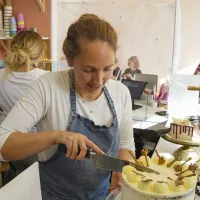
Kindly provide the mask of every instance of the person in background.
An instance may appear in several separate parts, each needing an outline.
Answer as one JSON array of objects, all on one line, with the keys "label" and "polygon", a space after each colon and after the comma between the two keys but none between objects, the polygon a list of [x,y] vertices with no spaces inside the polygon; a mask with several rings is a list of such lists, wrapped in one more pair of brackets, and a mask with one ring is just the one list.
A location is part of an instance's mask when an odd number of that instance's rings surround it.
[{"label": "person in background", "polygon": [[[115,80],[120,80],[121,74],[121,69],[117,66],[116,66],[114,70],[113,69],[113,74],[112,79]],[[118,60],[116,57],[115,59],[115,64],[117,65],[118,64]]]},{"label": "person in background", "polygon": [[[10,46],[10,51],[6,53],[5,60],[4,60],[6,67],[0,71],[0,110],[1,116],[0,118],[2,122],[19,99],[23,96],[28,88],[33,85],[34,81],[47,72],[47,71],[37,68],[33,67],[33,65],[38,66],[39,63],[44,54],[45,48],[44,43],[40,35],[31,30],[22,31],[17,34],[12,40]],[[7,174],[6,178],[7,182],[12,179],[15,175],[20,173],[36,160],[37,160],[37,156],[33,156],[22,161],[14,161],[10,162],[12,170],[12,175]],[[30,127],[32,132],[36,131],[34,127]],[[14,119],[15,121],[21,120],[18,118]],[[20,119],[23,120],[24,116]]]},{"label": "person in background", "polygon": [[112,79],[115,80],[120,80],[121,74],[121,69],[118,67],[116,67],[113,71],[113,75]]},{"label": "person in background", "polygon": [[200,64],[199,64],[194,73],[194,75],[200,75]]},{"label": "person in background", "polygon": [[[194,75],[200,75],[200,64],[199,64],[194,73]],[[200,91],[199,93],[199,103],[200,101]]]},{"label": "person in background", "polygon": [[[128,160],[132,159],[128,151],[135,149],[132,124],[132,107],[130,94],[128,88],[120,82],[111,79],[115,65],[115,60],[117,48],[117,34],[113,27],[107,22],[92,14],[84,14],[77,21],[70,25],[65,39],[63,45],[63,52],[71,69],[69,70],[48,73],[40,77],[31,87],[26,94],[16,105],[11,111],[0,127],[0,152],[1,160],[22,159],[34,154],[39,153],[40,165],[39,163],[42,194],[43,200],[63,199],[90,200],[104,200],[108,194],[109,186],[111,190],[121,186],[121,173],[113,173],[110,186],[110,178],[111,172],[96,168],[92,162],[84,158],[86,154],[87,148],[92,148],[96,152],[101,154],[105,153],[123,159]],[[38,134],[27,134],[32,126],[37,124]],[[60,151],[62,147],[67,148],[67,152]]]},{"label": "person in background", "polygon": [[134,80],[134,75],[136,74],[140,74],[142,73],[140,69],[139,70],[140,66],[139,61],[137,56],[133,56],[128,59],[128,64],[129,68],[127,68],[124,72],[122,76],[123,79],[127,79]]},{"label": "person in background", "polygon": [[10,47],[10,51],[6,53],[5,60],[4,60],[6,67],[0,71],[0,109],[6,117],[9,112],[19,99],[23,96],[25,92],[34,81],[47,72],[48,71],[33,67],[38,65],[42,56],[43,58],[45,48],[44,43],[40,35],[31,30],[26,31],[22,31],[17,34],[13,39]]}]

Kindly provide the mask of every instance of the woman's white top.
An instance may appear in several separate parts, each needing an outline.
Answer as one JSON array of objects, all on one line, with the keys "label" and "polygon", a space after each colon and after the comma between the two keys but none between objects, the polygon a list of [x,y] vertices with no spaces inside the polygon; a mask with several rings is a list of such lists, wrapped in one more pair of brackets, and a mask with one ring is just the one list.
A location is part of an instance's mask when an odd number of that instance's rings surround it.
[{"label": "woman's white top", "polygon": [[19,99],[23,96],[27,88],[30,87],[31,84],[42,75],[47,72],[47,71],[40,69],[37,68],[33,70],[26,72],[13,72],[8,74],[6,71],[5,67],[4,69],[0,70],[0,110],[2,110],[4,115],[6,116]]},{"label": "woman's white top", "polygon": [[[70,93],[70,81],[68,70],[51,73],[48,73],[42,76],[28,89],[23,98],[16,104],[3,122],[0,127],[0,148],[1,148],[11,133],[16,131],[28,133],[32,127],[36,125],[38,132],[45,132],[53,130],[59,130],[66,131],[71,116]],[[120,149],[130,149],[134,150],[135,146],[134,144],[132,114],[132,106],[130,94],[128,88],[120,82],[112,80],[109,80],[106,85],[114,104],[117,113],[120,135]],[[88,102],[83,99],[80,95],[76,94],[77,113],[88,119],[93,120],[96,125],[105,125],[109,126],[113,119],[113,115],[110,109],[104,93],[103,92],[97,100]],[[53,155],[57,148],[57,145],[54,146],[40,153],[38,158],[42,161],[49,159]]]}]

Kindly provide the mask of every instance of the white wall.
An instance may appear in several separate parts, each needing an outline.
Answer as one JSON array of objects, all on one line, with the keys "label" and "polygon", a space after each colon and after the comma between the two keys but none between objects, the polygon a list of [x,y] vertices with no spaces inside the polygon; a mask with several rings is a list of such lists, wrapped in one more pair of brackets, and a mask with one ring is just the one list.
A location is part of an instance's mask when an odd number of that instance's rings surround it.
[{"label": "white wall", "polygon": [[197,66],[200,61],[200,0],[180,0],[181,6],[181,13],[182,17],[181,22],[181,46],[179,66],[178,65],[177,73],[186,74],[193,74]]},{"label": "white wall", "polygon": [[[160,78],[165,77],[171,67],[172,63],[173,38],[174,30],[175,0],[113,0],[115,1],[107,0],[103,0],[99,1],[95,0],[88,0],[86,4],[82,1],[76,0],[57,0],[57,30],[52,26],[53,31],[57,32],[57,38],[52,38],[57,44],[57,50],[58,54],[56,58],[58,62],[63,55],[61,48],[69,26],[72,22],[78,19],[81,14],[87,12],[96,14],[110,22],[117,30],[119,37],[119,49],[118,53],[119,65],[123,69],[127,68],[127,61],[129,57],[135,55],[139,57],[142,73],[158,74]],[[58,67],[55,70],[63,69],[63,65]]]}]

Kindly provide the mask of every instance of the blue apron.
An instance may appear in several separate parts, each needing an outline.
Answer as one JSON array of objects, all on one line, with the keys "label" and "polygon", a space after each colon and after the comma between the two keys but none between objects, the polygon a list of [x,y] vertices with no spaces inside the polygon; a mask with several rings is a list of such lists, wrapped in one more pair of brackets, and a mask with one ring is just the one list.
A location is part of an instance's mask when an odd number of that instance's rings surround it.
[{"label": "blue apron", "polygon": [[[81,160],[71,160],[66,157],[64,153],[57,152],[48,161],[40,163],[40,174],[41,180],[42,194],[43,200],[104,200],[108,194],[109,188],[109,182],[111,173],[108,171],[100,169],[96,169],[93,162],[85,159]],[[83,117],[76,113],[76,96],[74,80],[74,75],[71,75],[70,98],[72,115],[66,131],[80,133],[88,137],[92,141],[101,149],[107,154],[114,156],[117,156],[118,152],[119,142],[120,138],[119,135],[117,115],[111,98],[106,87],[103,88],[104,93],[108,102],[108,104],[114,116],[113,121],[109,127],[96,125],[93,121]],[[99,110],[99,112],[103,112],[103,110]]]}]

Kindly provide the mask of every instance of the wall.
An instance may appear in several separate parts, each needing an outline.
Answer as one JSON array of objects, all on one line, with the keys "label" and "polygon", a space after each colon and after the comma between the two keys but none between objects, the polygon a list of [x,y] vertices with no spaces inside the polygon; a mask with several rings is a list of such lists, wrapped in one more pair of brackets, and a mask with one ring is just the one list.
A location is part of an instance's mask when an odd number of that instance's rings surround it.
[{"label": "wall", "polygon": [[181,16],[182,14],[181,21],[181,33],[180,54],[180,59],[178,68],[177,73],[186,74],[193,74],[197,66],[200,61],[200,11],[199,13],[200,5],[200,1],[198,0],[182,0],[180,1],[181,5]]},{"label": "wall", "polygon": [[[158,74],[160,79],[161,78],[165,77],[169,70],[172,64],[173,37],[174,33],[175,0],[128,0],[124,1],[120,0],[111,1],[107,0],[88,0],[85,4],[80,0],[57,0],[57,8],[51,7],[56,10],[53,15],[57,17],[56,25],[52,24],[56,37],[53,37],[52,42],[56,47],[56,52],[58,52],[54,59],[59,62],[60,58],[63,56],[62,49],[63,40],[66,36],[67,30],[71,23],[78,19],[80,15],[87,12],[96,14],[102,18],[107,20],[113,25],[117,32],[119,37],[119,47],[117,55],[119,62],[119,66],[124,71],[127,67],[127,61],[130,56],[138,56],[140,61],[141,69],[144,74]],[[54,70],[63,70],[63,65],[59,66]]]}]

